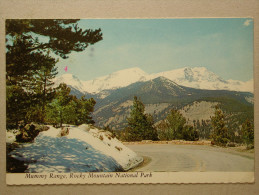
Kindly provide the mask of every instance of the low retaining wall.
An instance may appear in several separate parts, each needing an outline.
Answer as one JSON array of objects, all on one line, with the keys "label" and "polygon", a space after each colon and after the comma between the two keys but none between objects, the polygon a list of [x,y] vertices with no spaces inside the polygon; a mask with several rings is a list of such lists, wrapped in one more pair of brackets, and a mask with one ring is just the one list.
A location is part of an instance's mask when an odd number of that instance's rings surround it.
[{"label": "low retaining wall", "polygon": [[126,145],[144,144],[173,144],[182,145],[180,144],[185,145],[211,145],[211,141],[203,140],[205,141],[189,141],[179,140],[163,141],[159,141],[145,140],[141,140],[143,141],[129,142],[121,142]]}]

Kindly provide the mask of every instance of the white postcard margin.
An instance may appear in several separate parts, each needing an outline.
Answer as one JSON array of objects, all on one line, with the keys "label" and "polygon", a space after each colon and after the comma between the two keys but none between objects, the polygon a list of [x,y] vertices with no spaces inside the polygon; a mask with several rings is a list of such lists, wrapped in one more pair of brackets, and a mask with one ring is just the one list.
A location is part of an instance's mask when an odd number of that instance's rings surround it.
[{"label": "white postcard margin", "polygon": [[[193,8],[191,9],[185,9],[185,11],[174,5],[175,9],[171,9],[173,8],[167,5],[168,9],[163,9],[163,13],[168,13],[168,12],[169,8],[172,15],[168,14],[168,17],[184,16],[187,17],[202,17],[200,16],[206,17],[211,16],[209,17],[225,16],[230,17],[237,16],[241,17],[248,16],[254,16],[255,14],[256,6],[249,1],[249,2],[245,1],[241,1],[237,2],[233,1],[224,2],[224,6],[223,4],[218,2],[216,3],[210,3],[216,8],[214,9],[213,9],[205,3],[201,0],[202,1],[195,1],[191,2],[191,1],[187,2],[190,4],[186,4],[182,3],[182,5],[187,5],[187,8]],[[169,177],[170,176],[166,176],[170,179],[174,180],[178,180],[182,179],[183,175],[185,175],[184,182],[180,182],[183,183],[187,183],[186,180],[191,180],[190,177],[195,179],[195,183],[196,183],[202,179],[197,177],[200,175],[204,175],[202,177],[207,181],[199,183],[216,183],[211,181],[214,179],[215,181],[215,178],[210,178],[213,177],[221,178],[222,182],[215,182],[218,183],[228,183],[225,181],[231,181],[231,183],[235,183],[236,182],[232,180],[236,180],[238,184],[241,180],[247,182],[252,181],[253,183],[254,179],[254,173],[247,173],[243,172],[241,173],[233,172],[229,173],[225,172],[219,173],[221,172],[201,173],[194,173],[190,172],[185,174],[185,173],[180,172],[182,173],[172,173],[173,175]],[[15,184],[20,180],[24,182],[25,174],[15,174],[7,173],[6,176],[6,180],[7,184],[13,183],[13,185],[17,185],[19,184]],[[13,12],[17,13],[18,17],[25,17],[29,15],[29,16],[33,17],[32,13],[27,15],[23,13],[24,11],[25,10],[28,12],[32,12],[25,4],[25,3],[30,1],[29,0],[26,1],[26,2],[22,2],[22,3],[26,9],[20,9],[18,13],[16,9],[7,9],[6,8],[1,9],[1,11],[5,9],[8,10],[9,14],[8,17],[12,16],[13,18]],[[137,6],[144,10],[143,11],[140,15],[143,16],[143,15],[147,17],[148,16],[147,11],[152,14],[156,17],[163,16],[166,14],[160,14],[160,16],[158,11],[156,11],[157,15],[155,15],[153,11],[150,11],[150,9],[144,9],[139,6]],[[233,186],[215,185],[214,190],[222,191],[222,189],[226,191],[230,192],[229,190],[233,189]],[[243,189],[239,192],[242,193],[250,193],[248,192],[249,190],[252,194],[252,190],[254,190],[254,186],[240,186],[239,189]],[[51,6],[48,6],[48,13],[48,17],[53,17],[53,15],[49,14],[54,12],[49,11],[50,8],[53,7],[58,16],[60,17],[57,12],[62,9]],[[124,13],[128,14],[129,13],[124,10],[126,9],[121,9],[120,8],[121,12],[114,12],[110,11],[102,12],[108,14],[111,13],[115,13],[115,16],[113,15],[111,16],[115,17],[124,11]],[[96,13],[95,17],[103,10],[104,9],[99,9],[99,8],[90,13]],[[6,190],[5,184],[4,183],[2,179],[0,190],[1,192],[4,188]],[[130,9],[131,7],[126,4],[127,8],[127,10],[133,10],[133,12],[138,13],[138,9]],[[257,49],[255,49],[256,61],[258,61],[258,56],[256,50],[258,51],[258,44],[254,45]],[[2,143],[3,143],[4,137],[2,137],[0,141],[1,141],[1,146],[0,144],[1,149],[5,148],[4,147]],[[68,189],[63,189],[59,187],[61,186],[57,186],[62,193],[62,190],[65,194]],[[178,187],[180,186],[172,186],[175,188],[176,187],[179,193],[179,188],[184,188],[187,186]],[[29,190],[28,186],[27,188],[22,188],[24,189],[19,188],[20,192],[24,191],[25,193],[25,189]],[[4,167],[5,163],[5,161],[0,159],[2,166],[0,167]],[[189,194],[193,189],[194,191],[194,187],[190,186],[189,187]],[[156,175],[161,173],[152,173],[153,175],[153,181],[154,177],[159,177]],[[44,9],[39,9],[38,11],[43,15]],[[37,181],[40,185],[40,178],[38,181],[38,179],[32,184],[37,184]],[[256,79],[256,75],[258,75],[258,71],[255,70],[255,81]],[[139,191],[140,189],[135,188],[135,189],[133,193]],[[204,11],[200,11],[202,7],[206,10],[204,15]],[[1,111],[1,116],[2,116],[6,113],[3,111],[5,110]],[[79,6],[80,8],[84,9],[87,7],[85,6]],[[3,71],[5,66],[1,67],[1,72],[5,72]],[[5,93],[1,93],[1,97],[5,97]],[[95,186],[95,188],[99,188],[98,189],[102,188],[102,186]],[[208,187],[207,188],[207,192],[213,189]],[[5,149],[4,151],[3,149],[1,154],[4,156]],[[39,5],[35,3],[35,7],[39,7]],[[109,8],[111,7],[105,5],[103,7]],[[149,4],[152,8],[152,4],[152,3],[148,2]],[[65,13],[67,13],[63,10],[59,12]],[[1,104],[2,102],[4,106],[4,100],[1,100]],[[1,121],[3,122],[1,126],[4,126],[4,123],[2,119]],[[164,178],[168,173],[164,175],[164,173],[162,173]],[[58,178],[55,182],[58,184],[57,180],[62,180]],[[77,9],[76,11],[75,9],[76,13],[80,13]],[[238,186],[234,187],[237,191]],[[42,190],[46,193],[46,189],[45,187],[45,192],[43,188]],[[88,12],[84,10],[84,14]],[[255,122],[258,121],[255,117]],[[257,137],[254,139],[258,141]],[[61,181],[63,182],[59,182],[60,184],[65,182]],[[3,85],[0,87],[3,89]],[[255,116],[259,115],[255,113]],[[4,170],[5,172],[5,169],[1,169],[2,171]],[[206,188],[206,185],[202,187]],[[173,188],[170,188],[170,190],[173,190]],[[2,55],[2,56],[4,60],[3,53]],[[258,16],[258,11],[256,15]],[[4,118],[5,117],[1,117],[1,119]],[[145,181],[141,182],[139,183],[145,183],[143,182]],[[154,7],[159,7],[157,6],[153,6]],[[34,13],[39,13],[37,12],[33,11],[35,12]],[[255,20],[258,25],[258,22]],[[22,182],[19,183],[22,185]],[[170,183],[174,183],[172,182],[167,182]],[[10,1],[8,2],[12,2],[14,1]],[[180,1],[178,1],[178,5]],[[259,37],[255,35],[257,38]],[[82,179],[78,179],[76,180],[80,180]],[[120,181],[123,179],[119,179]],[[255,68],[258,67],[257,65]],[[136,183],[136,179],[135,182],[133,183]],[[129,16],[132,17],[132,15]],[[0,31],[3,32],[3,30]],[[257,145],[256,148],[258,148]],[[258,173],[258,171],[255,172]],[[209,2],[208,0],[207,3]],[[228,6],[225,5],[227,4]],[[97,11],[100,10],[99,12]],[[147,10],[146,12],[144,11]],[[207,175],[206,177],[204,176]],[[34,179],[29,179],[32,180]]]},{"label": "white postcard margin", "polygon": [[254,172],[86,172],[82,173],[6,173],[6,185],[34,185],[57,184],[122,184],[162,184],[160,183],[168,184],[172,183],[177,184],[200,183],[254,183]]}]

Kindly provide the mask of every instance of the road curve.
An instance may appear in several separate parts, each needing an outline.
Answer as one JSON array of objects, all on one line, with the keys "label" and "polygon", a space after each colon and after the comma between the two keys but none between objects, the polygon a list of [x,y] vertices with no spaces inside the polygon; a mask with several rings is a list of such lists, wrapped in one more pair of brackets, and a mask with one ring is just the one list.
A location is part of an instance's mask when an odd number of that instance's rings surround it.
[{"label": "road curve", "polygon": [[209,146],[193,145],[182,145],[160,144],[141,144],[137,145],[126,145],[131,149],[141,156],[146,156],[152,160],[147,165],[134,170],[137,171],[163,171],[167,172],[182,171],[186,172],[191,171],[199,171],[203,172],[208,171],[215,171],[238,172],[249,172],[254,171],[254,159],[252,154],[249,156],[245,156],[244,153],[238,152],[233,152],[226,148],[218,148]]}]

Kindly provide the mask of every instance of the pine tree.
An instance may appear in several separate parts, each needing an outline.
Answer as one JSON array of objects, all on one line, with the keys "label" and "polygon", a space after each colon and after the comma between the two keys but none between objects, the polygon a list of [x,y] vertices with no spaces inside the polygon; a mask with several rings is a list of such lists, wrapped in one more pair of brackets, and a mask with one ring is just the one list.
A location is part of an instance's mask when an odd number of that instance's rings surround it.
[{"label": "pine tree", "polygon": [[216,106],[215,111],[215,113],[213,117],[211,117],[211,121],[213,129],[212,138],[215,144],[218,145],[225,146],[229,141],[228,130],[226,126],[225,117],[224,113],[220,110],[218,106]]},{"label": "pine tree", "polygon": [[164,140],[172,140],[179,139],[190,140],[194,141],[199,139],[199,137],[198,133],[194,127],[189,125],[186,125],[186,120],[185,118],[178,110],[172,109],[168,115],[167,115],[166,119],[161,121],[157,126],[159,137],[159,139]]},{"label": "pine tree", "polygon": [[153,119],[151,115],[144,114],[145,108],[144,104],[142,103],[140,99],[139,100],[136,96],[134,97],[133,106],[131,110],[130,117],[126,120],[128,120],[128,125],[129,125],[127,129],[128,137],[129,141],[133,141],[150,140],[156,140],[157,138],[157,133],[153,125],[154,124]]},{"label": "pine tree", "polygon": [[[78,27],[78,19],[16,19],[6,19],[6,35],[12,39],[18,37],[26,40],[31,44],[25,48],[30,52],[46,51],[50,49],[54,53],[65,59],[73,51],[79,52],[84,50],[90,45],[102,40],[102,36],[101,29],[92,30],[88,29],[84,30]],[[8,44],[6,49],[10,49],[13,45]],[[43,36],[46,39],[42,39]]]},{"label": "pine tree", "polygon": [[71,90],[66,84],[62,83],[61,83],[57,89],[55,91],[55,97],[52,102],[48,105],[47,112],[47,119],[48,123],[59,124],[60,127],[64,123],[78,125],[85,123],[86,124],[94,124],[94,122],[91,116],[90,116],[93,111],[94,111],[95,101],[93,98],[87,99],[83,96],[79,99],[75,98],[77,97],[69,94]]},{"label": "pine tree", "polygon": [[6,116],[7,128],[18,128],[18,124],[20,120],[21,121],[25,120],[25,116],[27,112],[28,107],[30,106],[29,97],[27,93],[25,93],[22,87],[14,85],[9,85],[7,86],[6,87],[6,99],[7,103],[6,108]]},{"label": "pine tree", "polygon": [[166,120],[162,120],[156,127],[158,132],[158,136],[160,140],[172,140],[169,127],[168,122],[167,124]]},{"label": "pine tree", "polygon": [[94,107],[96,103],[96,102],[93,98],[87,99],[85,99],[85,96],[82,96],[80,99],[76,100],[76,117],[77,115],[75,124],[78,125],[85,123],[83,124],[93,124],[95,123],[91,116],[90,116],[93,111],[94,111]]},{"label": "pine tree", "polygon": [[54,89],[52,88],[53,84],[54,84],[52,80],[55,76],[57,73],[57,68],[55,67],[56,61],[54,58],[47,56],[42,56],[42,61],[39,61],[40,67],[37,71],[34,72],[33,77],[29,79],[27,90],[31,92],[30,98],[31,100],[31,104],[30,108],[27,113],[26,117],[31,121],[39,122],[43,123],[45,122],[46,112],[46,105],[51,102],[54,97]]},{"label": "pine tree", "polygon": [[[30,54],[26,49],[26,45],[31,44],[24,40],[19,40],[19,39],[13,42],[13,46],[7,51],[7,65],[6,69],[7,73],[6,75],[7,101],[7,126],[12,125],[15,120],[16,128],[18,127],[18,121],[23,121],[25,122],[34,116],[40,115],[37,113],[38,107],[35,105],[31,113],[29,108],[40,100],[36,99],[35,83],[34,85],[33,82],[35,75],[35,71],[39,69],[42,65],[42,61],[44,61],[45,57],[42,53],[34,53]],[[15,93],[17,97],[14,102],[12,98]]]},{"label": "pine tree", "polygon": [[177,110],[175,110],[173,109],[167,117],[166,119],[168,123],[169,129],[169,135],[170,139],[182,139],[182,133],[185,123],[186,125],[186,120],[181,113]]},{"label": "pine tree", "polygon": [[253,122],[248,119],[242,124],[241,132],[243,141],[247,146],[249,148],[253,148],[254,146],[254,127]]},{"label": "pine tree", "polygon": [[63,83],[62,82],[56,90],[56,94],[54,99],[50,104],[48,107],[48,121],[57,124],[58,122],[61,127],[63,123],[66,122],[71,119],[72,121],[71,117],[75,116],[75,112],[74,107],[75,109],[75,104],[71,103],[72,97],[70,94],[70,90],[72,90],[65,84]]},{"label": "pine tree", "polygon": [[68,20],[38,19],[8,19],[6,22],[6,69],[7,101],[7,126],[14,124],[18,125],[18,120],[44,122],[46,113],[45,109],[48,102],[50,102],[53,97],[53,91],[51,88],[51,79],[53,79],[56,73],[55,65],[57,61],[54,56],[54,54],[64,59],[68,58],[68,56],[72,51],[79,52],[84,50],[90,45],[102,40],[102,36],[101,29],[94,30],[88,29],[84,30],[78,27],[77,19]]}]

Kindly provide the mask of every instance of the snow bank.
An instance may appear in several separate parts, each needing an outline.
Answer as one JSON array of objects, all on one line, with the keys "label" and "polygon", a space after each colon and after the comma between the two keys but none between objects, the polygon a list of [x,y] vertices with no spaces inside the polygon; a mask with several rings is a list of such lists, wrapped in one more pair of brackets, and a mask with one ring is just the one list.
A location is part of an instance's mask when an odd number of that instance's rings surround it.
[{"label": "snow bank", "polygon": [[41,132],[35,139],[34,143],[22,144],[20,148],[18,148],[10,153],[12,157],[25,162],[28,167],[27,172],[91,172],[96,171],[100,172],[128,170],[143,161],[143,157],[138,157],[137,154],[125,146],[109,132],[103,130],[99,130],[94,127],[86,125],[82,125],[78,127],[69,127],[69,135],[60,137],[60,130],[50,126],[49,130]]},{"label": "snow bank", "polygon": [[88,125],[82,125],[77,128],[72,128],[69,133],[68,138],[73,138],[81,140],[89,144],[96,149],[100,151],[106,155],[110,156],[116,160],[123,168],[125,170],[127,170],[138,164],[143,161],[142,157],[138,157],[137,154],[130,149],[124,145],[117,139],[113,137],[111,133],[107,131],[99,130],[95,128],[90,128],[90,130]]},{"label": "snow bank", "polygon": [[12,143],[16,141],[16,136],[18,132],[18,130],[10,130],[6,131],[6,143]]}]

